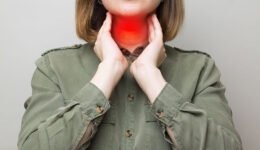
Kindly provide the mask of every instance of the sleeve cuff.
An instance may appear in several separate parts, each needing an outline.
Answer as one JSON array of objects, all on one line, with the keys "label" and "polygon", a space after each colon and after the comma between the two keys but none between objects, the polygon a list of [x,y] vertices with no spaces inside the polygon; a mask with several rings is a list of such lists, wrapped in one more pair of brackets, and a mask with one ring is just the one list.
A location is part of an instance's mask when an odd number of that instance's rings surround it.
[{"label": "sleeve cuff", "polygon": [[174,88],[171,84],[167,82],[152,104],[150,104],[150,108],[152,113],[155,114],[156,118],[168,126],[172,125],[171,124],[171,121],[176,117],[179,111],[179,109],[183,101],[182,100],[182,94]]},{"label": "sleeve cuff", "polygon": [[[72,99],[80,103],[81,105],[80,109],[81,109],[84,114],[86,114],[87,118],[86,119],[90,121],[94,119],[98,122],[101,122],[103,114],[107,113],[106,112],[110,107],[110,100],[106,98],[104,94],[97,86],[90,82],[88,82]],[[100,119],[95,119],[98,117]],[[102,117],[99,117],[100,116]]]}]

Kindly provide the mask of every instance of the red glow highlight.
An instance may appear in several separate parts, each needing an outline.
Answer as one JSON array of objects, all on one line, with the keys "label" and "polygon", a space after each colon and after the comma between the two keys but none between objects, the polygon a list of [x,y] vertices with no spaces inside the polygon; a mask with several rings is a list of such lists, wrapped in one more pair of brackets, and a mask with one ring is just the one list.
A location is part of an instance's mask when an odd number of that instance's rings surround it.
[{"label": "red glow highlight", "polygon": [[139,17],[131,18],[119,18],[113,17],[112,26],[112,30],[111,32],[114,39],[119,45],[126,46],[132,46],[140,43],[144,43],[146,41],[147,37],[147,26],[146,19],[136,19]]}]

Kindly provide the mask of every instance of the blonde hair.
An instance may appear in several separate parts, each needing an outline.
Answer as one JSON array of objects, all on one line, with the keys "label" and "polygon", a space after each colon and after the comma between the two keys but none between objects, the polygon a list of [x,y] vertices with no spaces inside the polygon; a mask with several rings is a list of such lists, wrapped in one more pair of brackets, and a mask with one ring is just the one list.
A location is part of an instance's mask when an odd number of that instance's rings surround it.
[{"label": "blonde hair", "polygon": [[[97,36],[99,30],[102,25],[106,15],[107,10],[105,9],[103,5],[101,5],[96,1],[98,0],[76,0],[76,11],[75,15],[76,27],[76,33],[79,38],[84,40],[89,43],[95,43]],[[163,40],[164,42],[169,41],[175,38],[183,23],[184,17],[184,7],[183,0],[163,0],[165,1],[161,3],[156,10],[156,14],[160,22],[162,28],[163,36]]]}]

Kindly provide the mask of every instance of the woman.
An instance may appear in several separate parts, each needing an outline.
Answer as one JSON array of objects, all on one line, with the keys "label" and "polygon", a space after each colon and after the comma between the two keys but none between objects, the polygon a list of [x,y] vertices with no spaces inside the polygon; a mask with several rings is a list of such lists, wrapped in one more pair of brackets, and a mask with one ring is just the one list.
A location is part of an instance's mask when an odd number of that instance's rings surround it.
[{"label": "woman", "polygon": [[179,30],[183,20],[184,13],[182,0],[105,0],[101,1],[91,0],[76,0],[76,19],[77,35],[89,43],[49,50],[43,53],[41,57],[34,62],[37,66],[31,82],[32,88],[32,94],[25,103],[26,110],[23,117],[21,130],[19,135],[18,146],[19,150],[72,150],[76,149],[101,150],[193,150],[212,149],[220,150],[225,149],[238,150],[242,149],[242,143],[240,137],[233,124],[232,113],[225,96],[225,88],[220,79],[220,73],[213,58],[208,54],[199,50],[190,51],[168,46],[163,43],[173,39]]}]

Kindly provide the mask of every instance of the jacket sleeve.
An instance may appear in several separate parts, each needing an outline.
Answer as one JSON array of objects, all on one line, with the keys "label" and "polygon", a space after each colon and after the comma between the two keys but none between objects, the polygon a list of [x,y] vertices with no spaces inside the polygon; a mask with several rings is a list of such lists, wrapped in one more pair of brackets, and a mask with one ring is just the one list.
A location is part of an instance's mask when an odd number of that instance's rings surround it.
[{"label": "jacket sleeve", "polygon": [[[184,99],[183,95],[171,84],[167,82],[152,104],[150,104],[150,109],[158,120],[159,123],[162,128],[162,133],[166,141],[170,143],[173,150],[204,150],[208,149],[215,150],[242,150],[242,142],[240,137],[234,126],[232,118],[232,111],[225,96],[225,86],[221,83],[220,78],[221,74],[213,58],[208,57],[201,72],[195,93],[191,99]],[[166,126],[168,126],[172,132],[176,141],[178,148],[174,144],[166,130]]]},{"label": "jacket sleeve", "polygon": [[92,131],[90,136],[88,139],[79,149],[86,148],[90,145],[90,141],[98,130],[98,126],[101,122],[105,114],[110,107],[110,100],[108,100],[100,89],[90,82],[88,82],[70,99],[65,101],[61,92],[60,88],[57,83],[57,79],[54,74],[48,62],[48,55],[45,55],[36,60],[37,67],[34,72],[31,82],[32,94],[26,101],[24,107],[26,109],[22,119],[21,129],[18,137],[18,141],[17,145],[19,150],[74,150],[84,134],[91,121],[93,122]]}]

